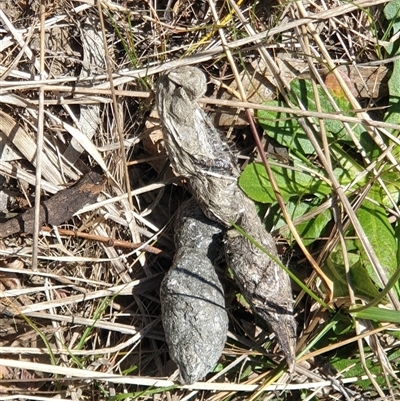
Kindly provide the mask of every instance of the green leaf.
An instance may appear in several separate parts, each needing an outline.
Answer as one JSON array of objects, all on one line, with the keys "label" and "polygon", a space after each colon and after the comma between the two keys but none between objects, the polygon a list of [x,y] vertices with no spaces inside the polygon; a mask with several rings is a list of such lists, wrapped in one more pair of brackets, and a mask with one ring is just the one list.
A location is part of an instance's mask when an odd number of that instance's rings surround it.
[{"label": "green leaf", "polygon": [[[338,351],[331,361],[336,370],[343,373],[343,377],[348,378],[361,377],[365,375],[363,365],[360,361],[360,356],[355,351],[355,347],[351,346],[346,346],[339,350]],[[380,386],[386,386],[384,375],[382,375],[382,368],[379,363],[374,362],[370,359],[366,359],[364,362],[371,373],[375,374],[377,376],[376,380]],[[357,381],[354,383],[366,390],[370,390],[372,387],[371,381],[367,379]],[[364,350],[365,354],[370,353],[370,349],[367,346]]]},{"label": "green leaf", "polygon": [[[259,110],[257,114],[260,124],[268,135],[276,140],[280,144],[289,148],[291,152],[299,157],[306,155],[314,154],[316,151],[297,121],[298,117],[292,114],[272,112],[272,111]],[[304,105],[307,110],[313,111],[317,111],[317,106],[315,100],[311,82],[304,80],[293,80],[291,84],[291,89],[298,99],[293,99],[295,103],[299,100]],[[344,127],[343,123],[338,120],[328,119],[324,119],[324,122],[328,138],[331,145],[344,141],[353,144],[351,139]],[[318,94],[320,101],[322,111],[326,113],[336,113],[330,102],[328,97],[320,86],[318,86]],[[354,116],[351,105],[348,100],[342,97],[335,97],[336,104],[344,115]],[[353,133],[359,138],[365,131],[363,127],[357,124],[353,129]],[[264,104],[279,107],[288,106],[283,101],[269,101]],[[336,147],[340,149],[341,145]],[[318,124],[317,120],[314,121]]]},{"label": "green leaf", "polygon": [[[400,105],[398,100],[400,96],[400,60],[395,60],[393,64],[393,70],[390,78],[388,82],[389,94],[390,94],[389,103],[390,106],[388,111],[385,116],[385,122],[400,124]],[[393,0],[387,4],[384,9],[384,15],[389,22],[393,30],[393,36],[400,31],[400,0]],[[397,56],[400,52],[400,41],[398,38],[395,42],[390,44],[386,49],[390,56]]]},{"label": "green leaf", "polygon": [[[346,185],[353,181],[355,177],[356,177],[365,170],[346,152],[344,151],[338,146],[335,144],[330,148],[336,159],[336,163],[341,166],[334,169],[334,173],[336,177],[339,181],[342,186]],[[367,175],[363,179],[359,180],[353,190],[360,187],[364,185],[368,182],[369,178]]]},{"label": "green leaf", "polygon": [[[271,166],[274,176],[284,200],[286,202],[292,197],[297,196],[314,195],[322,198],[331,193],[331,187],[323,181],[302,172],[285,167],[279,166]],[[271,186],[264,165],[257,163],[250,163],[244,170],[239,179],[239,185],[250,198],[258,202],[265,203],[274,203],[276,200],[275,194]]]},{"label": "green leaf", "polygon": [[396,124],[400,124],[400,104],[398,100],[400,96],[400,60],[398,60],[393,63],[393,71],[388,83],[389,92],[390,96],[389,101],[389,109],[385,116],[385,122]]},{"label": "green leaf", "polygon": [[397,251],[397,264],[400,265],[400,220],[397,220],[395,227],[396,249]]},{"label": "green leaf", "polygon": [[[272,112],[274,111],[259,110],[257,113],[259,123],[267,134],[283,146],[285,146],[292,150],[293,153],[298,154],[298,152],[303,155],[311,154],[315,153],[314,148],[304,133],[297,121],[297,117],[292,114]],[[288,107],[284,102],[275,100],[264,103],[267,105],[275,107]]]},{"label": "green leaf", "polygon": [[[388,277],[391,277],[397,270],[396,240],[394,231],[388,220],[385,208],[366,199],[360,207],[356,214],[363,229],[376,255]],[[359,250],[363,264],[369,272],[370,276],[375,282],[380,287],[379,280],[374,270],[367,257],[360,241],[356,239],[355,243]]]},{"label": "green leaf", "polygon": [[400,0],[391,0],[384,8],[384,14],[386,19],[391,22],[392,27],[393,31],[393,34],[396,34],[400,29]]},{"label": "green leaf", "polygon": [[377,307],[370,307],[370,308],[357,312],[352,313],[350,308],[350,314],[357,318],[362,319],[366,319],[381,322],[400,324],[400,311],[391,310]]},{"label": "green leaf", "polygon": [[376,183],[374,184],[371,190],[374,192],[374,199],[379,199],[382,205],[389,208],[393,207],[392,199],[398,205],[400,201],[400,188],[399,173],[396,169],[396,171],[387,170],[387,171],[382,172],[381,176],[384,186],[391,197],[391,200],[381,185],[382,184]]},{"label": "green leaf", "polygon": [[[291,89],[297,96],[307,110],[317,111],[317,106],[314,97],[311,81],[303,80],[294,80],[291,84]],[[324,119],[325,126],[330,138],[334,139],[335,141],[341,139],[351,140],[345,130],[342,122],[338,120]],[[322,111],[326,113],[336,113],[327,96],[320,86],[318,86],[318,93]],[[351,110],[351,104],[346,100],[341,98],[339,107],[342,112],[347,115],[346,111]],[[334,99],[338,102],[340,99]]]},{"label": "green leaf", "polygon": [[353,330],[354,330],[354,319],[351,319],[349,315],[341,313],[338,312],[338,316],[337,320],[335,324],[332,328],[333,333],[337,336],[342,336],[348,334]]},{"label": "green leaf", "polygon": [[334,297],[348,297],[349,294],[347,282],[349,278],[350,285],[357,297],[362,298],[372,299],[379,295],[379,292],[372,282],[367,270],[363,266],[361,262],[360,256],[352,251],[353,245],[352,241],[346,241],[347,250],[346,249],[349,266],[349,276],[347,279],[346,275],[345,266],[343,258],[342,250],[338,247],[329,255],[323,267],[324,273],[331,279],[334,284]]},{"label": "green leaf", "polygon": [[[296,226],[296,228],[303,241],[306,246],[309,245],[321,236],[321,234],[330,220],[331,220],[331,214],[330,210],[325,210],[324,212],[320,213],[315,217]],[[311,212],[316,208],[312,203],[300,200],[295,202],[291,201],[287,201],[286,208],[292,220],[305,215],[306,213]],[[293,241],[290,230],[289,229],[282,232],[282,235],[291,242]],[[286,224],[284,219],[281,215],[279,220],[275,226],[276,229],[278,229]]]}]

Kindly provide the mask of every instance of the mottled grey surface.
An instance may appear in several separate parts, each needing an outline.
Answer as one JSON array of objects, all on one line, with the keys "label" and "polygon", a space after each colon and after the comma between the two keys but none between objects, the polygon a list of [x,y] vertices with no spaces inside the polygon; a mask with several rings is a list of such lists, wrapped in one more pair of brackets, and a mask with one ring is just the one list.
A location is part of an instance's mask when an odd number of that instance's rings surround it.
[{"label": "mottled grey surface", "polygon": [[206,218],[193,198],[183,204],[178,213],[175,224],[175,241],[177,249],[172,267],[163,280],[160,293],[163,325],[170,355],[179,368],[180,374],[180,383],[185,384],[191,384],[203,378],[216,364],[222,353],[227,336],[228,324],[228,318],[225,308],[225,302],[223,289],[213,266],[221,251],[221,240],[223,229],[220,225]]},{"label": "mottled grey surface", "polygon": [[294,369],[296,336],[296,325],[293,315],[293,302],[289,277],[271,257],[262,252],[232,228],[232,223],[236,223],[251,237],[265,248],[269,254],[277,259],[278,255],[273,238],[265,229],[257,215],[254,203],[244,195],[237,183],[240,172],[238,165],[229,148],[195,100],[206,91],[206,80],[204,74],[197,67],[179,67],[162,76],[159,81],[156,92],[158,111],[164,127],[164,138],[171,165],[176,173],[187,178],[190,189],[205,215],[209,218],[222,224],[228,228],[224,243],[229,264],[235,274],[235,278],[243,294],[255,312],[264,318],[278,337],[290,369]]}]

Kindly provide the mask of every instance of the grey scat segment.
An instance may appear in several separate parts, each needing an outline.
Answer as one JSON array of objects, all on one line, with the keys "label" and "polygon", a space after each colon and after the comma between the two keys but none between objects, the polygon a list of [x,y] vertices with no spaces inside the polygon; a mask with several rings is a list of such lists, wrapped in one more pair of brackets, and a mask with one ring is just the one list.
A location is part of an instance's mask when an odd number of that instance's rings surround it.
[{"label": "grey scat segment", "polygon": [[[205,76],[197,70],[193,73],[193,68],[184,67],[179,69],[180,73],[172,71],[160,79],[157,92],[157,103],[162,106],[160,115],[167,129],[174,132],[174,138],[165,136],[165,142],[177,140],[176,146],[166,146],[170,151],[170,157],[182,159],[181,154],[185,152],[185,158],[190,164],[183,162],[181,166],[174,166],[177,174],[187,175],[187,169],[194,174],[192,167],[198,165],[199,169],[214,173],[231,171],[237,173],[236,162],[228,146],[202,109],[197,106],[196,99],[204,94],[206,90],[206,83]],[[175,155],[173,149],[178,150],[181,155]]]},{"label": "grey scat segment", "polygon": [[190,67],[183,67],[175,71],[170,71],[168,75],[169,81],[175,83],[190,101],[193,101],[204,95],[206,91],[206,78],[204,74],[199,74],[197,69],[194,69]]},{"label": "grey scat segment", "polygon": [[[236,161],[225,140],[223,140],[220,134],[211,123],[211,122],[207,115],[201,109],[197,109],[195,115],[196,125],[199,138],[208,138],[207,145],[200,142],[199,140],[199,146],[203,146],[203,150],[208,145],[210,148],[210,154],[214,155],[211,159],[209,156],[205,162],[201,163],[204,167],[208,167],[210,172],[219,173],[226,175],[230,175],[234,177],[238,176],[238,171],[236,165]],[[201,133],[201,130],[205,130],[205,133]]]},{"label": "grey scat segment", "polygon": [[[267,322],[278,338],[291,371],[293,370],[295,361],[296,325],[293,315],[293,301],[289,277],[276,262],[249,241],[244,239],[235,229],[229,229],[226,233],[224,241],[227,263],[234,271],[236,280],[244,296],[250,303],[255,312]],[[252,215],[257,216],[254,204],[245,207],[248,214],[244,214],[237,223],[271,254],[275,257],[278,256],[275,244],[272,238],[265,230],[261,224],[255,224]]]},{"label": "grey scat segment", "polygon": [[207,218],[203,213],[201,209],[196,202],[194,198],[191,199],[182,204],[178,211],[174,226],[174,239],[177,250],[184,248],[195,250],[197,253],[205,255],[213,264],[221,253],[222,239],[224,228],[218,223]]},{"label": "grey scat segment", "polygon": [[216,364],[223,350],[227,336],[228,322],[223,289],[214,268],[213,264],[219,256],[223,229],[219,224],[208,220],[203,214],[193,198],[180,207],[175,224],[175,241],[178,248],[174,258],[173,266],[163,280],[160,291],[163,323],[166,339],[171,357],[179,367],[181,384],[190,384],[202,379]]},{"label": "grey scat segment", "polygon": [[[289,277],[271,258],[259,250],[249,241],[231,228],[232,222],[236,223],[252,238],[264,246],[270,254],[277,257],[277,252],[273,238],[265,229],[258,216],[253,202],[243,194],[237,183],[240,171],[235,159],[220,135],[197,103],[195,97],[199,93],[204,93],[205,78],[203,73],[195,67],[182,67],[163,75],[157,89],[157,104],[160,117],[164,125],[164,138],[171,165],[177,174],[187,177],[190,189],[204,213],[207,217],[224,225],[228,230],[225,237],[224,246],[228,262],[235,274],[235,278],[243,294],[256,313],[266,320],[279,339],[291,372],[295,364],[296,325],[293,315],[293,302]],[[217,168],[213,171],[213,160],[220,160],[215,164]],[[176,95],[180,97],[177,103]]]}]

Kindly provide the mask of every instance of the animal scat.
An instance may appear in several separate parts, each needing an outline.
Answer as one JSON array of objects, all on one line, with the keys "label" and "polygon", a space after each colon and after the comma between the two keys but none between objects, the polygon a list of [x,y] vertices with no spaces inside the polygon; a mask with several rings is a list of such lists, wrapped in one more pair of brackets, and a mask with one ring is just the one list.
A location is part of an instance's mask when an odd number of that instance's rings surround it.
[{"label": "animal scat", "polygon": [[[268,256],[258,248],[239,234],[236,230],[231,228],[226,233],[224,240],[227,263],[234,271],[236,280],[244,296],[250,303],[254,311],[266,321],[277,336],[282,348],[290,370],[293,371],[295,360],[295,347],[296,325],[293,316],[293,308],[292,293],[289,278],[273,259]],[[275,244],[272,238],[265,230],[262,224],[255,224],[253,219],[258,218],[253,202],[251,206],[244,203],[246,212],[238,219],[237,224],[273,256],[278,258]]]},{"label": "animal scat", "polygon": [[206,82],[204,74],[199,75],[199,70],[187,67],[183,67],[171,72],[161,77],[157,85],[156,96],[159,113],[166,131],[175,133],[172,135],[164,135],[164,138],[173,169],[177,175],[198,175],[204,172],[213,172],[221,170],[222,165],[225,169],[225,174],[228,169],[232,169],[233,175],[238,176],[239,172],[235,160],[226,143],[195,101],[192,94],[201,94],[205,92]]},{"label": "animal scat", "polygon": [[236,183],[240,172],[236,161],[222,137],[196,102],[196,95],[205,93],[206,80],[204,74],[196,67],[181,67],[162,76],[157,84],[156,97],[158,111],[164,127],[164,140],[171,164],[176,174],[186,177],[193,195],[207,217],[222,224],[228,229],[224,242],[224,246],[229,264],[235,274],[235,278],[244,295],[256,313],[265,319],[277,336],[285,355],[290,371],[294,369],[296,339],[295,338],[296,326],[293,314],[293,302],[289,278],[276,262],[231,228],[232,221],[236,223],[244,229],[250,237],[264,246],[271,256],[277,257],[276,246],[270,234],[266,232],[256,212],[254,203],[245,196]]},{"label": "animal scat", "polygon": [[220,255],[223,226],[206,218],[193,198],[181,206],[175,225],[175,243],[177,248],[172,267],[162,281],[160,294],[163,325],[171,359],[179,366],[181,384],[191,384],[203,378],[216,364],[222,353],[226,341],[228,328],[228,318],[226,310],[223,289],[213,265]]}]

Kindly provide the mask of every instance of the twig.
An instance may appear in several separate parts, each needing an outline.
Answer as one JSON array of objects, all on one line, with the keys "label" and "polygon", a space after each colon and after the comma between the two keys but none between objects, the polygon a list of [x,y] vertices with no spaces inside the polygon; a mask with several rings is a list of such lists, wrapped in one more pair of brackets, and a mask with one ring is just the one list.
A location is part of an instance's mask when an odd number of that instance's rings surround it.
[{"label": "twig", "polygon": [[[143,243],[136,244],[128,241],[114,239],[112,238],[96,235],[82,232],[65,229],[57,228],[58,234],[69,236],[87,239],[104,243],[107,246],[114,246],[129,249],[136,249],[143,246]],[[152,246],[146,245],[142,249],[147,252],[158,255],[163,252],[161,249]],[[39,231],[50,233],[54,232],[50,227],[44,226]]]}]

